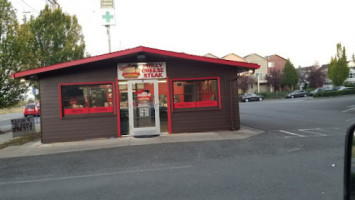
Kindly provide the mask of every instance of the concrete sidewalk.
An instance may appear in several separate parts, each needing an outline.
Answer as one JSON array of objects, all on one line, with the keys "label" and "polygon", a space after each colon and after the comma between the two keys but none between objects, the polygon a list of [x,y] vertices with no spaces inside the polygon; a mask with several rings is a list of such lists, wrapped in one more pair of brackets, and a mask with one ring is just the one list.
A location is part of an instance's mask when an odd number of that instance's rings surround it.
[{"label": "concrete sidewalk", "polygon": [[141,145],[184,142],[210,141],[221,140],[236,140],[245,139],[259,134],[263,132],[263,131],[247,127],[241,127],[241,129],[237,131],[218,131],[208,132],[192,133],[170,134],[165,133],[161,135],[156,137],[144,138],[137,138],[128,136],[126,137],[107,139],[108,138],[71,142],[67,142],[47,144],[43,144],[39,141],[30,142],[20,146],[10,146],[6,148],[0,150],[0,158],[5,158],[29,156],[42,155],[70,152],[74,152],[107,148]]}]

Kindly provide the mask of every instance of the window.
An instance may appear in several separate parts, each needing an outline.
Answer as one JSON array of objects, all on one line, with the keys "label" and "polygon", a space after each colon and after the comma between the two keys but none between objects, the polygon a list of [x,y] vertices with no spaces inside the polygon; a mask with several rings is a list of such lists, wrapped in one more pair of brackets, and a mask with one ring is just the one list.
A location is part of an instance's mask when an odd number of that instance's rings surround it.
[{"label": "window", "polygon": [[220,105],[219,84],[219,78],[213,78],[209,79],[204,79],[190,80],[172,80],[173,108],[179,109],[180,108],[186,108],[207,107],[217,107]]},{"label": "window", "polygon": [[274,62],[268,62],[268,67],[270,68],[274,67]]},{"label": "window", "polygon": [[113,90],[113,83],[107,83],[103,84],[88,84],[66,85],[60,85],[61,95],[61,118],[64,112],[64,115],[82,114],[99,113],[108,113],[114,111],[113,107],[114,103],[113,101],[114,97]]}]

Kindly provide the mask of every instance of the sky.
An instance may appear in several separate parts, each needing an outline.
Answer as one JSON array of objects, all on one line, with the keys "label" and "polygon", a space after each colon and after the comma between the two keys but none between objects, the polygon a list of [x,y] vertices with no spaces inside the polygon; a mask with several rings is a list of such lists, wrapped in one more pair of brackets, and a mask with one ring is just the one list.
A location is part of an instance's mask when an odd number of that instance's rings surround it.
[{"label": "sky", "polygon": [[[336,44],[340,42],[346,48],[348,61],[355,52],[355,31],[354,18],[355,0],[349,0],[253,0],[126,0],[114,0],[116,25],[111,27],[111,38],[112,52],[138,46],[143,46],[198,55],[209,53],[222,57],[230,53],[234,53],[243,57],[254,52],[263,56],[277,54],[285,58],[289,58],[296,68],[314,65],[316,61],[320,64],[327,64],[336,53]],[[92,56],[108,53],[108,40],[105,27],[101,25],[100,0],[57,0],[63,11],[71,15],[76,15],[81,26],[86,45],[86,51]],[[44,8],[46,0],[10,0],[17,11],[18,19],[22,19],[24,15],[38,15],[39,11]]]}]

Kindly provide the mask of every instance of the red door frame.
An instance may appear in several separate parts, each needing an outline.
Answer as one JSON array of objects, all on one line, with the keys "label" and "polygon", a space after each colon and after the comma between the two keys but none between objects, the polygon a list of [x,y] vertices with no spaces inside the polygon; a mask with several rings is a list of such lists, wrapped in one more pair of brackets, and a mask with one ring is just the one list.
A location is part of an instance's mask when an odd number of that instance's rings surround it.
[{"label": "red door frame", "polygon": [[121,137],[121,129],[120,114],[120,95],[119,88],[118,79],[117,77],[115,81],[116,89],[116,97],[117,101],[116,99],[117,105],[116,103],[117,113],[117,123],[118,135],[116,136]]},{"label": "red door frame", "polygon": [[[117,77],[115,81],[116,93],[116,99],[117,117],[117,123],[118,131],[117,136],[119,137],[123,136],[121,134],[121,130],[120,113],[120,95],[118,78]],[[170,135],[172,132],[171,116],[170,93],[170,83],[168,75],[166,78],[167,88],[167,101],[168,121],[168,131]]]}]

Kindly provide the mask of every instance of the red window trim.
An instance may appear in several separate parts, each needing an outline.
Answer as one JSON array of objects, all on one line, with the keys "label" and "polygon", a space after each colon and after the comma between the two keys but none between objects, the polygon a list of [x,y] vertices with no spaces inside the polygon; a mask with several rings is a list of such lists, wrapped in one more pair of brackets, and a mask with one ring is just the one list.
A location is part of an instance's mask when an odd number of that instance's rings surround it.
[{"label": "red window trim", "polygon": [[115,116],[116,114],[116,96],[115,91],[116,85],[115,87],[114,81],[106,81],[102,82],[84,82],[66,83],[59,83],[58,86],[59,103],[60,115],[60,119],[63,119],[63,115],[62,100],[62,94],[61,90],[62,86],[79,85],[91,85],[106,84],[110,84],[112,85],[113,99],[113,112]]},{"label": "red window trim", "polygon": [[[218,108],[221,109],[222,109],[221,100],[220,77],[198,77],[194,78],[178,78],[170,79],[170,95],[169,95],[171,100],[169,101],[171,104],[171,111],[173,112],[175,108],[174,107],[173,97],[174,93],[173,88],[173,82],[176,81],[180,81],[197,80],[217,80],[218,84]],[[196,107],[192,108],[188,108],[190,109],[199,108],[212,108],[210,107]],[[178,108],[178,110],[183,109],[185,108]],[[195,109],[198,110],[200,109]],[[197,103],[196,101],[195,103]]]}]

